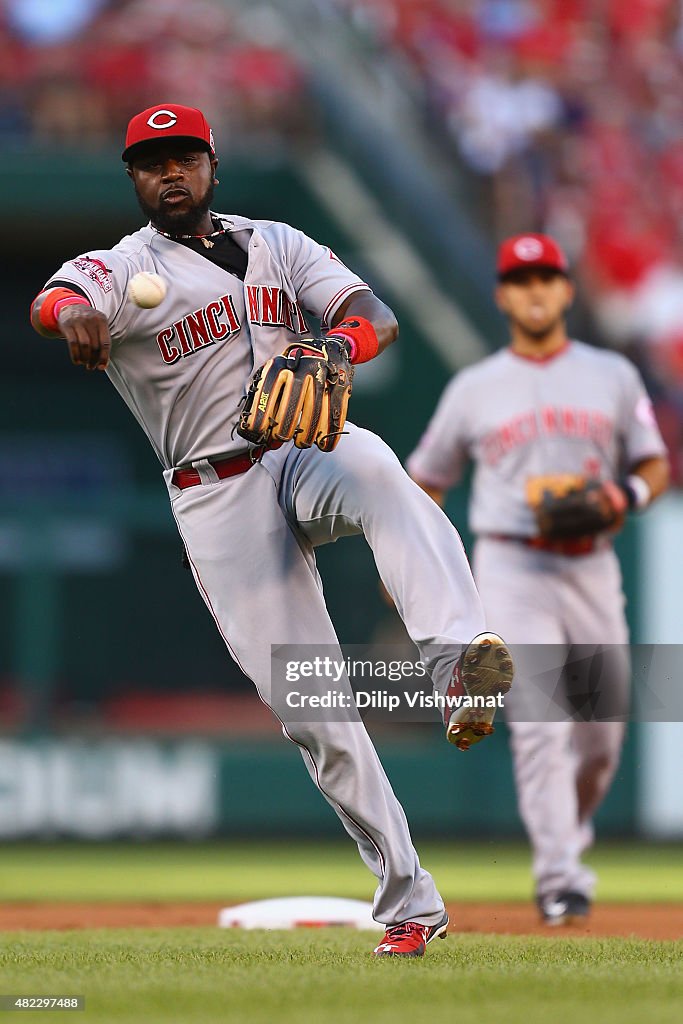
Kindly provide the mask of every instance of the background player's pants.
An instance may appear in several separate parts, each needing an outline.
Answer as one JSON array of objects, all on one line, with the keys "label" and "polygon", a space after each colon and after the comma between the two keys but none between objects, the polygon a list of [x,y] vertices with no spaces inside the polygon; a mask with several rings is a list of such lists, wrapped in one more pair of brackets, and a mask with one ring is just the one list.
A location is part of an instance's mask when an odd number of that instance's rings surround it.
[{"label": "background player's pants", "polygon": [[[271,645],[306,645],[313,657],[317,647],[341,657],[315,565],[314,546],[348,534],[363,533],[373,551],[380,576],[395,601],[411,637],[430,664],[436,685],[444,688],[460,648],[484,628],[483,611],[459,537],[441,510],[408,478],[392,451],[376,435],[347,424],[348,433],[333,453],[321,453],[316,447],[301,451],[290,445],[266,454],[262,462],[240,476],[180,490],[170,485],[172,508],[190,559],[196,583],[234,659],[254,682],[264,702],[281,706],[274,688],[283,684],[277,663],[271,661]],[[422,869],[413,848],[405,815],[393,792],[362,721],[331,713],[320,721],[296,721],[293,716],[284,723],[285,734],[298,745],[312,778],[358,845],[362,858],[379,879],[374,906],[375,919],[388,924],[412,919],[429,925],[440,920],[444,906],[430,875]],[[309,678],[297,686],[310,692],[329,690],[329,680]],[[204,476],[213,472],[205,461],[200,468]]]},{"label": "background player's pants", "polygon": [[[515,685],[505,701],[520,812],[532,845],[536,894],[543,896],[567,889],[591,896],[596,878],[581,861],[581,855],[592,842],[592,817],[607,792],[618,763],[624,730],[623,721],[570,722],[561,710],[562,694],[553,692],[561,681],[558,669],[568,645],[618,645],[608,650],[600,682],[607,681],[613,706],[624,710],[629,686],[628,637],[619,563],[611,547],[578,558],[537,551],[512,542],[483,538],[477,541],[473,560],[475,575],[490,627],[501,633],[511,645],[516,667]],[[545,716],[549,721],[525,720]]]}]

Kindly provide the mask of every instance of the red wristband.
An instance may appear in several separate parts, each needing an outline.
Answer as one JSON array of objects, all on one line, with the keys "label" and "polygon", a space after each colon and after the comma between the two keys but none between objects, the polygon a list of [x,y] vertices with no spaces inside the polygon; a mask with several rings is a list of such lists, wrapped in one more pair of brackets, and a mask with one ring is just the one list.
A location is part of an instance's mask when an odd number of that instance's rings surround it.
[{"label": "red wristband", "polygon": [[362,363],[370,360],[377,355],[379,348],[378,338],[373,324],[365,318],[358,316],[351,316],[329,330],[327,337],[339,337],[345,340],[350,346],[350,361],[355,364]]},{"label": "red wristband", "polygon": [[[59,333],[58,317],[64,307],[74,304],[85,304],[90,305],[89,301],[83,296],[69,289],[61,287],[56,287],[45,293],[40,293],[44,296],[40,309],[38,318],[42,327],[53,333]],[[37,300],[38,296],[32,305],[31,310]]]}]

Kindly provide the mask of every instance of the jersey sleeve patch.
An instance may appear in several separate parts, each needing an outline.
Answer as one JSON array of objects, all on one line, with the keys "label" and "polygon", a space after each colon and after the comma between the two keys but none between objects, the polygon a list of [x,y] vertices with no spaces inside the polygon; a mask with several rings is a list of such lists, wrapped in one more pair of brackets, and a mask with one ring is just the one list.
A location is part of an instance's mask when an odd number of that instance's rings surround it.
[{"label": "jersey sleeve patch", "polygon": [[112,292],[113,286],[111,278],[112,270],[105,265],[103,261],[90,256],[83,256],[71,261],[71,265],[82,274],[87,277],[100,288],[102,292],[106,294]]}]

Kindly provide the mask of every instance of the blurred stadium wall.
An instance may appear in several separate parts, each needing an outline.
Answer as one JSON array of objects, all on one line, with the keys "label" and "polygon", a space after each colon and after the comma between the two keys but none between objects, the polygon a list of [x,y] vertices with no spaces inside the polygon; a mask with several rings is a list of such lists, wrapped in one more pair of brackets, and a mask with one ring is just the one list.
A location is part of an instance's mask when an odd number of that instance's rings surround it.
[{"label": "blurred stadium wall", "polygon": [[[3,365],[0,414],[0,836],[129,836],[339,832],[336,820],[310,785],[295,749],[286,743],[227,654],[180,560],[180,551],[156,461],[144,438],[106,379],[72,369],[61,346],[33,336],[26,317],[32,296],[64,258],[111,244],[140,223],[118,152],[126,118],[162,87],[163,61],[136,52],[116,33],[118,16],[149,18],[163,53],[191,58],[198,47],[225,103],[215,111],[221,168],[217,209],[289,221],[327,243],[397,310],[402,340],[379,361],[357,373],[352,418],[382,434],[403,458],[414,444],[451,372],[503,342],[504,330],[489,301],[496,230],[487,216],[486,188],[445,143],[412,64],[376,42],[366,23],[338,19],[341,3],[290,0],[277,6],[225,3],[192,4],[193,26],[182,20],[180,4],[125,3],[90,3],[89,18],[68,39],[35,39],[25,25],[3,22],[3,37],[30,54],[31,81],[23,82],[19,69],[0,97],[0,130],[9,160],[0,249],[2,253]],[[484,755],[455,758],[435,726],[376,734],[382,756],[416,833],[459,836],[520,834],[503,726]],[[599,818],[603,833],[683,835],[681,725],[633,725],[616,784]],[[680,501],[673,496],[620,537],[634,640],[678,642]],[[395,615],[382,602],[371,555],[361,540],[349,540],[319,552],[328,603],[342,642],[403,640]],[[447,509],[468,543],[464,489],[453,495]],[[74,78],[75,55],[97,42],[89,79]],[[574,330],[590,340],[591,314],[582,304],[574,312]],[[202,104],[189,73],[181,100]],[[138,104],[126,90],[132,80],[140,86]]]}]

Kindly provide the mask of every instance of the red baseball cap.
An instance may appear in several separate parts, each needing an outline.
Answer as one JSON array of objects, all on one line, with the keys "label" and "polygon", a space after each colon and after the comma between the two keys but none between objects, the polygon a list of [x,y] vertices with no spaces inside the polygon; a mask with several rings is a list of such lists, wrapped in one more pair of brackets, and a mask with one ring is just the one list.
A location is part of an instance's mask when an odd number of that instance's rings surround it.
[{"label": "red baseball cap", "polygon": [[179,137],[201,143],[211,155],[215,156],[213,133],[202,112],[198,109],[176,104],[159,104],[143,111],[132,118],[128,125],[122,160],[129,161],[133,158],[135,148],[143,143]]},{"label": "red baseball cap", "polygon": [[569,267],[566,256],[558,244],[549,236],[541,234],[520,234],[504,240],[499,247],[497,258],[497,272],[499,280],[513,271],[523,268],[548,268],[567,275]]}]

